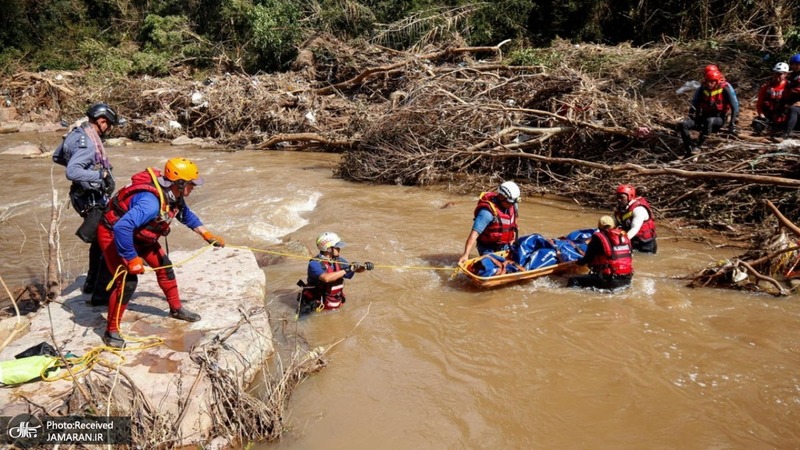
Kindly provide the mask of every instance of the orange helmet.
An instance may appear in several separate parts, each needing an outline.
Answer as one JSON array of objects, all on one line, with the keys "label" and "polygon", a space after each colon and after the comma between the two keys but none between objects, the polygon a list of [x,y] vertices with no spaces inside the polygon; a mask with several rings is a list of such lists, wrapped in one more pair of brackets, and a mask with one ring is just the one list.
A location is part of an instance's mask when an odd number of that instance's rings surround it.
[{"label": "orange helmet", "polygon": [[616,191],[617,194],[626,194],[628,198],[629,201],[634,198],[635,198],[636,194],[635,189],[632,185],[627,185],[623,184],[625,185],[619,185]]},{"label": "orange helmet", "polygon": [[185,158],[172,158],[167,161],[164,168],[164,173],[163,177],[170,182],[177,182],[179,181],[190,182],[195,185],[202,185],[204,181],[199,175],[199,171],[196,165],[191,161]]}]

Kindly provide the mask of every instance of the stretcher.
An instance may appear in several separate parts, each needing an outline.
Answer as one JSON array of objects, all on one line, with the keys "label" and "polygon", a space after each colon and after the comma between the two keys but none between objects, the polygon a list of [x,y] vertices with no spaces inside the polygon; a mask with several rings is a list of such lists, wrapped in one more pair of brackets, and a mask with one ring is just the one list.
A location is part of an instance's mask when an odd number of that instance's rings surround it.
[{"label": "stretcher", "polygon": [[508,250],[494,253],[481,256],[471,259],[459,264],[458,269],[465,275],[477,286],[484,288],[495,287],[507,284],[529,280],[553,274],[561,274],[575,271],[578,268],[574,261],[554,264],[531,270],[522,270],[511,273],[505,273],[497,275],[487,276],[481,276],[473,272],[472,268],[474,264],[494,255],[507,259],[508,255]]}]

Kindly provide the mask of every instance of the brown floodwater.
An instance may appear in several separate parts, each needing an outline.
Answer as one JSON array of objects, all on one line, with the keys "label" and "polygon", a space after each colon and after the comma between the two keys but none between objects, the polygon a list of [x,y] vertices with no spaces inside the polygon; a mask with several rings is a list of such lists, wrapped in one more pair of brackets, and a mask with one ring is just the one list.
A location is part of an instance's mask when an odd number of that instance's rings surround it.
[{"label": "brown floodwater", "polygon": [[[778,299],[767,295],[686,287],[678,277],[739,251],[691,241],[689,231],[660,228],[659,255],[636,255],[633,288],[616,295],[565,288],[565,278],[551,277],[484,292],[451,274],[470,227],[475,198],[434,189],[349,183],[330,176],[337,155],[281,152],[228,152],[137,144],[110,150],[117,177],[124,179],[149,165],[159,167],[171,156],[188,156],[198,164],[207,184],[193,192],[188,202],[208,227],[232,244],[262,249],[279,242],[298,241],[311,249],[319,232],[336,231],[348,244],[342,255],[352,261],[373,261],[378,267],[347,282],[347,304],[340,310],[293,321],[297,280],[305,277],[306,258],[290,258],[264,268],[267,278],[267,302],[273,318],[285,319],[290,332],[301,334],[311,347],[331,345],[326,368],[305,380],[293,393],[285,421],[289,428],[280,442],[256,445],[260,449],[304,449],[665,448],[797,448],[800,444],[800,304],[796,297]],[[62,202],[68,189],[63,168],[45,160],[24,160],[17,156],[0,155],[4,184],[0,198],[0,273],[11,287],[44,274],[51,194],[51,174]],[[525,198],[521,206],[521,232],[556,237],[576,229],[591,227],[602,212],[547,198]],[[73,235],[80,221],[72,210],[64,210],[60,230],[65,274],[80,279],[85,270],[87,247]],[[178,225],[169,237],[170,249],[195,249],[205,244],[192,233]],[[0,135],[0,148],[25,140],[54,145],[59,135]]]}]

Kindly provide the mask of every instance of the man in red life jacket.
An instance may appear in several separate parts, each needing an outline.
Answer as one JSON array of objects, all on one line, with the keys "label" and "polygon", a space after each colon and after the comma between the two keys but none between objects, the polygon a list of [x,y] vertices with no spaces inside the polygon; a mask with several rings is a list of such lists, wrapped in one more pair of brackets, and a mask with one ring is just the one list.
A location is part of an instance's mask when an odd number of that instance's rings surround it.
[{"label": "man in red life jacket", "polygon": [[124,348],[125,342],[119,333],[119,324],[138,283],[138,275],[144,273],[146,264],[155,269],[158,284],[164,293],[170,309],[170,316],[176,319],[192,322],[201,320],[200,315],[190,311],[182,305],[175,275],[170,259],[157,240],[168,234],[172,220],[176,219],[200,235],[209,243],[219,247],[224,246],[224,240],[208,231],[199,219],[185,203],[185,198],[189,196],[195,187],[203,184],[197,166],[186,158],[174,158],[167,161],[163,174],[156,169],[149,168],[132,176],[132,183],[122,189],[110,200],[98,230],[98,239],[109,269],[115,274],[119,266],[127,271],[124,282],[122,275],[117,278],[109,301],[107,327],[103,340],[106,345],[117,348]]},{"label": "man in red life jacket", "polygon": [[472,229],[465,243],[464,251],[457,262],[461,264],[467,260],[472,249],[476,244],[480,255],[508,249],[518,236],[517,218],[520,189],[517,184],[512,181],[506,181],[499,186],[496,192],[482,193],[475,210]]},{"label": "man in red life jacket", "polygon": [[615,227],[613,218],[609,216],[602,216],[598,223],[598,230],[593,234],[583,257],[577,261],[577,265],[588,265],[591,270],[591,274],[571,277],[568,283],[568,287],[574,287],[591,288],[605,290],[614,290],[629,287],[633,276],[632,257],[632,247],[624,230]]},{"label": "man in red life jacket", "polygon": [[303,283],[301,279],[298,283],[303,289],[298,299],[298,316],[316,310],[339,308],[346,300],[344,293],[344,280],[352,278],[355,273],[360,273],[366,270],[371,270],[375,267],[372,262],[358,263],[350,263],[340,255],[341,248],[346,245],[335,232],[324,232],[316,239],[316,244],[320,253],[314,258],[309,261],[307,271],[307,282]]},{"label": "man in red life jacket", "polygon": [[781,99],[785,88],[787,84],[786,76],[789,71],[789,65],[784,62],[779,62],[774,66],[770,80],[766,83],[762,85],[758,93],[756,106],[757,112],[757,117],[752,121],[752,125],[755,135],[760,135],[768,130],[781,130],[784,126],[786,120],[786,116],[781,104]]},{"label": "man in red life jacket", "polygon": [[[739,103],[733,87],[727,82],[718,70],[710,70],[705,72],[705,78],[702,86],[697,89],[693,98],[689,113],[689,117],[678,124],[678,131],[683,143],[686,157],[699,153],[699,148],[703,143],[708,135],[721,129],[725,123],[730,112],[729,133],[733,135],[738,134],[736,123],[739,113]],[[698,130],[700,134],[697,143],[693,141],[690,134],[691,130]]]},{"label": "man in red life jacket", "polygon": [[651,206],[648,201],[643,197],[637,197],[636,192],[634,187],[630,185],[619,185],[616,192],[617,204],[614,213],[616,224],[626,231],[634,249],[644,253],[657,253],[656,228]]}]

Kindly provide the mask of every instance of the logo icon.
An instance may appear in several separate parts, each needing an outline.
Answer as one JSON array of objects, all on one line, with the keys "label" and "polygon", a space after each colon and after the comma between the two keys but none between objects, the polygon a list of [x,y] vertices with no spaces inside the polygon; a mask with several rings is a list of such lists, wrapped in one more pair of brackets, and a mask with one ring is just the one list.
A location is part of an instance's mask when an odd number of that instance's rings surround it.
[{"label": "logo icon", "polygon": [[13,441],[22,440],[34,440],[42,436],[44,431],[41,421],[34,416],[26,414],[16,415],[8,424],[7,434]]}]

